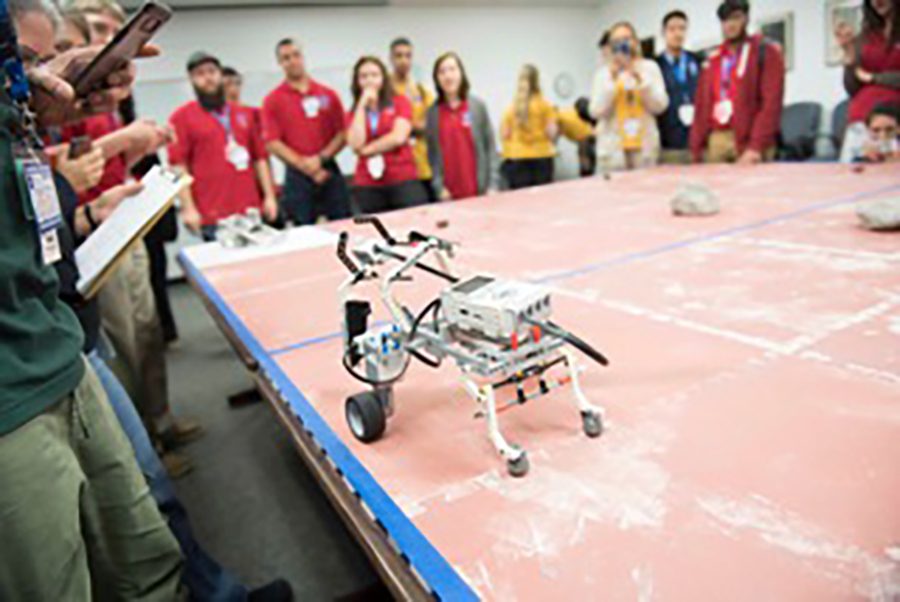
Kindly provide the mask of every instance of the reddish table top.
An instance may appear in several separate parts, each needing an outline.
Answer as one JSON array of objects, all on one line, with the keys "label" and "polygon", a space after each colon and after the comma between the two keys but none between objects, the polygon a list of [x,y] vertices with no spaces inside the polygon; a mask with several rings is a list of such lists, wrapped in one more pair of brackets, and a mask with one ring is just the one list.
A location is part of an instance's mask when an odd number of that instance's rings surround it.
[{"label": "reddish table top", "polygon": [[[363,387],[342,370],[337,287],[345,275],[331,244],[221,265],[196,261],[193,267],[270,362],[293,384],[372,481],[394,502],[402,524],[410,524],[472,592],[487,599],[728,600],[824,600],[900,598],[900,538],[900,233],[868,233],[857,226],[854,203],[900,195],[900,169],[879,168],[857,175],[840,165],[773,165],[754,168],[720,167],[666,168],[567,183],[457,203],[434,205],[384,216],[397,234],[412,228],[462,242],[456,265],[460,271],[479,270],[542,282],[554,290],[554,319],[601,348],[613,362],[607,370],[584,360],[583,387],[591,401],[606,408],[607,430],[599,439],[585,439],[567,388],[500,415],[506,437],[528,449],[532,471],[523,479],[508,477],[450,361],[436,372],[416,363],[396,389],[397,410],[383,439],[368,447],[354,440],[344,421],[343,400]],[[704,182],[722,198],[723,211],[712,218],[674,218],[666,200],[686,181]],[[433,297],[441,283],[422,274],[400,294],[416,308]],[[330,224],[328,230],[348,229],[352,237],[375,234],[361,225]]]}]

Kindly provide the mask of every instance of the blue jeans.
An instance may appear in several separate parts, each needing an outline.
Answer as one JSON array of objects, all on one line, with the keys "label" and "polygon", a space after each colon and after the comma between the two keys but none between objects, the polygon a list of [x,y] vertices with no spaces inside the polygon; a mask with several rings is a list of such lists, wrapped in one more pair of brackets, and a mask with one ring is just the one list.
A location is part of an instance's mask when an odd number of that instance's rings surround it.
[{"label": "blue jeans", "polygon": [[134,450],[139,466],[147,481],[152,496],[178,542],[185,560],[182,581],[190,593],[190,599],[196,602],[244,602],[247,598],[247,589],[231,574],[208,555],[194,538],[187,513],[177,498],[172,484],[154,448],[132,401],[123,387],[96,350],[88,355],[89,362],[96,372],[117,417]]}]

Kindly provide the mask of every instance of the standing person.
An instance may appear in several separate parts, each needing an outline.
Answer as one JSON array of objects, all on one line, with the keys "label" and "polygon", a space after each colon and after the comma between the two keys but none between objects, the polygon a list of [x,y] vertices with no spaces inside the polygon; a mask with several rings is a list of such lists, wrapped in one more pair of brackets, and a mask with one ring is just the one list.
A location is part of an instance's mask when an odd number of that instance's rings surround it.
[{"label": "standing person", "polygon": [[598,70],[594,80],[590,108],[591,116],[597,120],[597,162],[605,172],[610,169],[633,169],[657,164],[660,147],[660,140],[656,117],[664,112],[668,105],[669,101],[661,71],[656,62],[642,57],[639,38],[633,26],[625,21],[612,26],[609,31],[609,45],[611,56],[608,62]]},{"label": "standing person", "polygon": [[661,163],[686,164],[692,162],[688,147],[690,130],[694,117],[694,97],[700,73],[701,60],[698,55],[684,48],[688,25],[688,17],[682,10],[674,10],[665,15],[662,22],[662,27],[666,48],[656,58],[664,79],[669,102],[667,109],[658,118],[661,143]]},{"label": "standing person", "polygon": [[433,170],[433,184],[439,200],[457,200],[483,195],[498,188],[498,162],[493,128],[485,103],[470,92],[470,83],[460,57],[455,52],[447,52],[438,57],[433,68],[433,79],[438,101],[428,109],[426,120],[426,134],[428,141],[429,160]]},{"label": "standing person", "polygon": [[403,95],[409,100],[412,107],[412,125],[411,142],[413,146],[413,153],[419,177],[428,195],[429,202],[434,202],[436,198],[432,184],[432,170],[429,162],[427,143],[425,132],[425,118],[427,110],[434,103],[434,96],[423,84],[415,80],[412,73],[413,59],[413,45],[409,39],[400,37],[394,40],[390,47],[390,57],[392,69],[391,79],[395,95]]},{"label": "standing person", "polygon": [[[163,462],[175,475],[189,469],[190,460],[173,451],[174,447],[194,439],[202,434],[202,428],[196,421],[174,416],[170,406],[165,351],[165,340],[153,290],[150,272],[150,258],[145,245],[134,245],[98,293],[98,299],[104,331],[108,336],[116,353],[112,366],[134,401],[154,440],[164,448]],[[90,117],[64,129],[64,140],[85,135],[104,151],[107,162],[101,184],[80,197],[79,202],[85,203],[99,197],[105,191],[126,181],[128,170],[134,163],[164,145],[170,139],[170,131],[145,120],[137,120],[124,127],[117,112],[111,112]],[[125,12],[111,0],[75,0],[67,6],[67,12],[82,15],[88,23],[91,47],[102,48],[113,38],[125,22]],[[76,47],[81,41],[73,38],[66,42]],[[67,28],[63,35],[74,35],[74,28]]]},{"label": "standing person", "polygon": [[344,110],[339,97],[333,90],[312,79],[307,72],[304,56],[300,48],[292,39],[286,38],[276,44],[276,56],[285,76],[285,81],[266,96],[262,109],[264,138],[269,151],[285,163],[286,175],[281,202],[286,216],[298,225],[312,224],[323,215],[332,220],[350,216],[349,195],[346,184],[335,159],[346,143],[344,128]]},{"label": "standing person", "polygon": [[260,137],[262,134],[262,121],[261,108],[244,104],[242,100],[243,83],[243,76],[234,67],[224,66],[222,69],[222,79],[226,101],[246,108],[252,112],[256,126],[260,131]]},{"label": "standing person", "polygon": [[175,141],[169,147],[169,161],[194,177],[192,185],[182,193],[181,219],[188,228],[201,234],[205,240],[214,240],[218,221],[236,214],[241,214],[252,208],[260,209],[266,220],[273,221],[277,218],[278,208],[265,148],[251,111],[237,103],[226,101],[220,62],[213,56],[203,52],[192,54],[187,64],[187,71],[197,99],[178,107],[169,121],[175,133]]},{"label": "standing person", "polygon": [[758,35],[748,35],[749,5],[745,0],[725,0],[718,8],[717,14],[721,22],[724,41],[720,47],[712,52],[704,65],[696,90],[694,122],[691,129],[689,145],[694,161],[719,162],[736,162],[746,165],[756,164],[774,157],[781,116],[784,93],[785,69],[782,53],[778,45]]},{"label": "standing person", "polygon": [[354,66],[352,83],[353,105],[348,115],[347,142],[358,158],[354,179],[354,192],[356,211],[363,213],[373,213],[415,206],[427,202],[427,195],[419,179],[409,140],[412,129],[412,108],[405,96],[394,95],[385,65],[377,57],[363,56]]},{"label": "standing person", "polygon": [[841,161],[849,162],[861,155],[868,136],[865,122],[873,109],[879,104],[900,104],[900,8],[895,0],[865,0],[863,7],[863,24],[861,34],[854,38],[852,28],[845,23],[838,24],[835,34],[843,50],[844,74],[844,86],[850,97],[847,118],[848,123],[841,154]]},{"label": "standing person", "polygon": [[534,65],[525,64],[519,73],[516,96],[513,102],[504,113],[501,125],[501,135],[506,174],[509,188],[516,189],[546,184],[553,181],[555,146],[555,141],[559,133],[559,127],[555,107],[542,96],[538,70]]},{"label": "standing person", "polygon": [[[59,299],[59,282],[53,267],[60,259],[59,230],[62,218],[47,162],[40,155],[33,123],[22,107],[27,105],[41,125],[58,125],[66,119],[80,117],[73,91],[62,76],[75,57],[91,60],[98,50],[78,48],[34,68],[23,65],[16,35],[18,29],[29,55],[48,59],[54,55],[54,30],[59,17],[52,2],[0,1],[0,63],[12,69],[0,69],[0,269],[0,529],[0,599],[11,602],[37,600],[86,600],[98,592],[111,599],[175,600],[180,594],[181,560],[177,544],[148,493],[131,451],[96,375],[81,354],[84,335],[73,312]],[[85,100],[85,109],[108,110],[129,93],[131,78],[128,68],[107,79],[120,87],[98,91]],[[13,145],[30,152],[31,160],[16,159]],[[25,70],[32,85],[8,79]],[[39,203],[37,199],[53,199],[51,204]],[[26,179],[19,171],[39,176]]]}]

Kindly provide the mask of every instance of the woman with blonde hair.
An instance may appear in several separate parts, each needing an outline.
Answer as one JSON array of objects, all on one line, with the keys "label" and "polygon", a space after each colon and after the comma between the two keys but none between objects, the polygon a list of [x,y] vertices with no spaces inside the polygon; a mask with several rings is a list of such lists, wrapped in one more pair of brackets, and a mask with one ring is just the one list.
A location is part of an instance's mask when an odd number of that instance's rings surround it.
[{"label": "woman with blonde hair", "polygon": [[501,125],[501,136],[505,165],[504,170],[511,190],[550,183],[553,179],[555,148],[554,143],[559,131],[556,112],[552,104],[541,95],[538,69],[533,65],[525,64],[519,74],[517,91],[514,101],[504,114]]},{"label": "woman with blonde hair", "polygon": [[639,39],[634,27],[629,22],[620,22],[609,29],[610,58],[598,71],[594,80],[589,113],[597,120],[597,165],[605,172],[611,169],[634,169],[638,167],[656,165],[660,151],[660,140],[656,117],[665,111],[669,102],[662,73],[656,61],[642,58]]}]

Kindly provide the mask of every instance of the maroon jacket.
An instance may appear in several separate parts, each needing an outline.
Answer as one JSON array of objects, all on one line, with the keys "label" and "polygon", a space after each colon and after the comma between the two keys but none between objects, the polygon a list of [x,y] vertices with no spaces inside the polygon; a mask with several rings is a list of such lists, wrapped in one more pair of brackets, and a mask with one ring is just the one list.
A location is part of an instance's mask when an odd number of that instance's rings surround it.
[{"label": "maroon jacket", "polygon": [[[778,44],[769,40],[764,41],[760,34],[748,37],[750,47],[743,75],[737,81],[736,97],[733,101],[733,112],[731,127],[735,132],[737,151],[741,153],[748,148],[761,153],[774,145],[779,131],[784,92],[785,70],[783,55]],[[710,133],[715,127],[712,114],[715,103],[715,74],[712,68],[719,68],[720,62],[718,56],[720,51],[716,49],[706,59],[698,83],[695,98],[695,116],[690,134],[689,146],[695,161],[700,161]],[[760,56],[761,44],[764,55]]]}]

